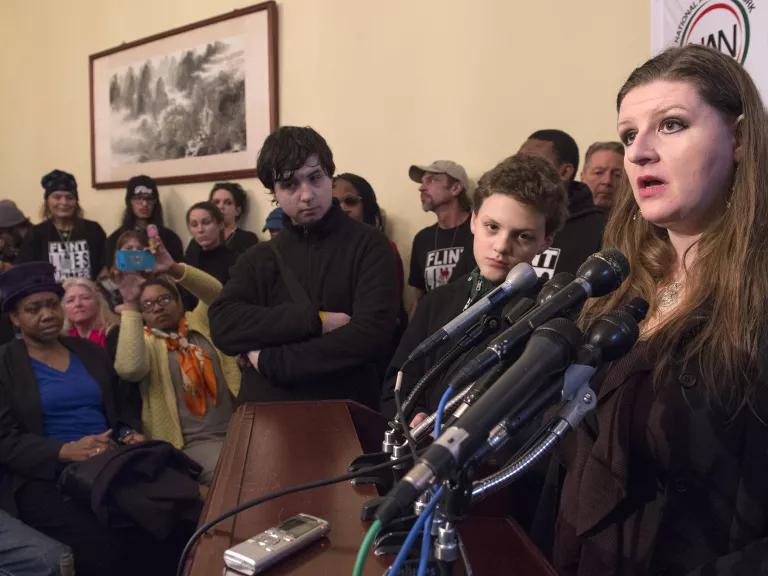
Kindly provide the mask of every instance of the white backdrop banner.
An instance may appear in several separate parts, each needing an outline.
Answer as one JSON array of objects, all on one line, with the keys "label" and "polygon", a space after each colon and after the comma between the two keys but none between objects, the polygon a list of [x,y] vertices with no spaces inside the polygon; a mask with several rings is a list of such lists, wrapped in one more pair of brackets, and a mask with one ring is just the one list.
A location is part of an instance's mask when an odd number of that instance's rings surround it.
[{"label": "white backdrop banner", "polygon": [[694,43],[716,48],[738,60],[750,73],[762,95],[764,101],[768,101],[768,0],[651,0],[651,43],[653,55],[672,45],[682,46]]}]

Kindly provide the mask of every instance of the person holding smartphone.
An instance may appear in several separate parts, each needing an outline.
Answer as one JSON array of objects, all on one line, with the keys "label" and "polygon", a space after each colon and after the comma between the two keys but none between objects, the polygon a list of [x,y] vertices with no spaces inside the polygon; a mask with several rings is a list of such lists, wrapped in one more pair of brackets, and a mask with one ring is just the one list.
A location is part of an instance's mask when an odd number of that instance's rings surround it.
[{"label": "person holding smartphone", "polygon": [[[204,467],[199,480],[202,484],[210,484],[240,384],[240,371],[235,358],[222,354],[211,342],[207,308],[222,290],[222,284],[210,275],[187,264],[177,263],[167,251],[155,229],[150,226],[148,230],[151,250],[155,257],[153,276],[149,280],[136,273],[123,273],[118,281],[123,303],[115,363],[117,374],[126,381],[138,382],[141,394],[144,431],[150,439],[169,442]],[[186,289],[199,299],[197,307],[186,313],[177,285]]]}]

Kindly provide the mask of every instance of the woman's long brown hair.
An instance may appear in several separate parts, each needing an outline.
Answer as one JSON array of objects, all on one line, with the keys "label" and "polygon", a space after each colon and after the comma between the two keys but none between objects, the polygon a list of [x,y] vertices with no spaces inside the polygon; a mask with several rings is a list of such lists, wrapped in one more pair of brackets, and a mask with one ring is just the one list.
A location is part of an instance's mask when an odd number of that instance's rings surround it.
[{"label": "woman's long brown hair", "polygon": [[[659,383],[674,362],[695,360],[704,380],[709,401],[734,416],[751,401],[755,386],[758,346],[764,327],[765,304],[768,294],[768,120],[758,91],[747,72],[734,60],[713,49],[692,45],[682,48],[671,48],[647,62],[632,73],[617,96],[617,110],[626,95],[636,87],[658,80],[689,82],[702,98],[736,126],[736,140],[739,147],[731,190],[724,191],[722,212],[697,241],[695,261],[686,260],[686,290],[684,299],[667,321],[649,336],[649,346],[658,353],[654,380]],[[659,286],[668,278],[677,258],[665,230],[644,220],[633,197],[629,181],[625,175],[606,228],[603,245],[619,248],[627,257],[631,267],[630,275],[619,290],[610,296],[588,303],[582,314],[582,321],[586,323],[638,295],[651,303],[650,317],[656,310]]]}]

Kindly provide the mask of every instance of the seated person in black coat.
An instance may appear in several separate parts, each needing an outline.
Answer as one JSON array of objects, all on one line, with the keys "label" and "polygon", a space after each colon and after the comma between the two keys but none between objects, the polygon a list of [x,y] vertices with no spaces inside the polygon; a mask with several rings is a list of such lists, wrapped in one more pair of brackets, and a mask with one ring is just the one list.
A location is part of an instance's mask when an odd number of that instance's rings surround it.
[{"label": "seated person in black coat", "polygon": [[48,263],[36,262],[17,266],[0,276],[0,295],[20,338],[0,348],[0,502],[0,507],[41,532],[69,546],[74,552],[77,575],[109,575],[148,573],[148,568],[136,566],[136,546],[148,547],[147,537],[134,529],[119,530],[101,525],[92,511],[63,495],[55,484],[66,463],[86,460],[113,448],[117,441],[128,444],[144,441],[143,436],[122,422],[138,424],[138,416],[122,414],[117,402],[116,377],[105,351],[88,339],[62,336],[63,314],[60,300],[63,290],[54,280],[54,267]]}]

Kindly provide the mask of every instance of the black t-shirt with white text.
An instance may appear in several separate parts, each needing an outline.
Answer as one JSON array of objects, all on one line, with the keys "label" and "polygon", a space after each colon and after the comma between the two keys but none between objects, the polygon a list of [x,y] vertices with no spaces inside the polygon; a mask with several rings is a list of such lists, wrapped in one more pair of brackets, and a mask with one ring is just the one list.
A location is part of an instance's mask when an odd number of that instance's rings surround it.
[{"label": "black t-shirt with white text", "polygon": [[475,262],[473,254],[473,235],[470,228],[470,218],[466,218],[465,222],[454,228],[442,229],[436,224],[423,229],[416,235],[413,242],[408,284],[425,292],[430,291],[451,281],[473,270],[475,266]]},{"label": "black t-shirt with white text", "polygon": [[104,266],[104,251],[106,236],[99,224],[89,220],[79,219],[70,233],[66,235],[59,233],[49,219],[33,227],[25,238],[16,261],[18,263],[33,261],[48,261],[54,266],[56,281],[61,282],[67,278],[80,277],[95,280]]}]

